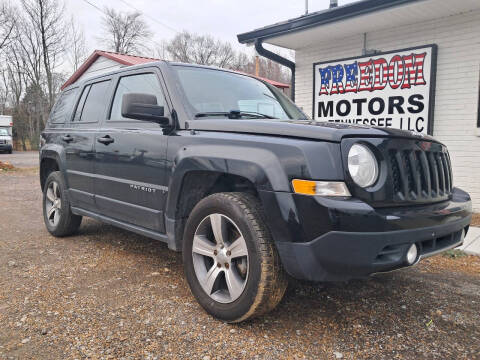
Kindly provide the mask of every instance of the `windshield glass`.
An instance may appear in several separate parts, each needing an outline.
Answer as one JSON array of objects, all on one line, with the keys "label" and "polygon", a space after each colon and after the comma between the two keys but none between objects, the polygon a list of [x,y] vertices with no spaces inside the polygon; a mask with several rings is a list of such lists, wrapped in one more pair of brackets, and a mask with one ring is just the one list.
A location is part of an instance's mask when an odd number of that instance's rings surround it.
[{"label": "windshield glass", "polygon": [[175,69],[188,102],[196,118],[214,117],[239,118],[278,119],[282,120],[299,119],[307,119],[306,115],[291,102],[287,97],[274,87],[251,77],[219,70],[179,65],[174,65]]},{"label": "windshield glass", "polygon": [[0,136],[8,136],[9,134],[7,130],[8,129],[4,129],[0,128]]}]

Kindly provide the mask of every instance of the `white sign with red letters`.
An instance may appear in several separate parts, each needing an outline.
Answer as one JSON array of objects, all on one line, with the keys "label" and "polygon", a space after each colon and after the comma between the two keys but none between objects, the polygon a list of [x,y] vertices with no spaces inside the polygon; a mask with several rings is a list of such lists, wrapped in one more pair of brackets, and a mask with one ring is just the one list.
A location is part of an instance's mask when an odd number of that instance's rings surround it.
[{"label": "white sign with red letters", "polygon": [[382,127],[389,127],[431,134],[433,130],[433,115],[435,80],[436,54],[436,44],[427,46],[407,49],[372,55],[367,57],[351,58],[314,64],[314,74],[313,119],[320,121],[337,122]]}]

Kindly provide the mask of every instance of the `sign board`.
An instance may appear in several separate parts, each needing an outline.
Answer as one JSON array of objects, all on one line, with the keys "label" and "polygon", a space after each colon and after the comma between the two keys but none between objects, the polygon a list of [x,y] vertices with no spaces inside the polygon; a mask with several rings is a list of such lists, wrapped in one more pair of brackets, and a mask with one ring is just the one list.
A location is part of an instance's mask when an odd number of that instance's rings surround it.
[{"label": "sign board", "polygon": [[436,44],[426,46],[381,53],[365,57],[356,57],[319,63],[314,63],[313,119],[320,121],[337,122],[382,127],[389,127],[431,134],[433,133],[433,118],[436,60]]}]

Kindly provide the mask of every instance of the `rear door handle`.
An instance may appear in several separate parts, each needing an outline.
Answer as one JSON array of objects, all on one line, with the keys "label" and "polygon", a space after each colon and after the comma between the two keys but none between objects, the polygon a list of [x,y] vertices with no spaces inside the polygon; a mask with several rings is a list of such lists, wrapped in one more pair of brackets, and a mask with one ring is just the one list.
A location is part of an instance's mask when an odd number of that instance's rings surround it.
[{"label": "rear door handle", "polygon": [[97,139],[98,142],[103,144],[107,145],[114,142],[114,139],[112,138],[108,135],[105,136]]},{"label": "rear door handle", "polygon": [[73,141],[73,137],[69,135],[66,135],[62,137],[62,140],[68,143],[72,141]]}]

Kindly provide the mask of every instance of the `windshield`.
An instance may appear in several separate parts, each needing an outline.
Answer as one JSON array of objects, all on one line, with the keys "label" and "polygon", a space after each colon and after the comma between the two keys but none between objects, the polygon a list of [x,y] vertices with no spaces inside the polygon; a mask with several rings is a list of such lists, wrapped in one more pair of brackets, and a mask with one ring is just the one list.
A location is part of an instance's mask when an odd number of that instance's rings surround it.
[{"label": "windshield", "polygon": [[9,134],[7,130],[8,129],[4,129],[0,128],[0,136],[9,136]]},{"label": "windshield", "polygon": [[179,65],[173,66],[177,74],[190,107],[196,118],[216,117],[233,118],[237,119],[241,118],[276,119],[285,120],[296,119],[307,119],[306,115],[299,109],[284,95],[276,88],[251,77],[220,70]]}]

